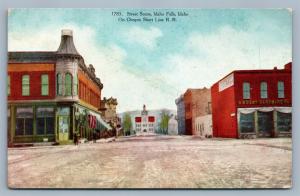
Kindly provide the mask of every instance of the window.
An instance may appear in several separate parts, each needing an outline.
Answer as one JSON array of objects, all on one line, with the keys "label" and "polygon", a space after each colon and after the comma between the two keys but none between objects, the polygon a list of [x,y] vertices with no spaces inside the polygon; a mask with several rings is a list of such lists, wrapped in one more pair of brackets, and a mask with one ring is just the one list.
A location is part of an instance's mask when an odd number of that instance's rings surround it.
[{"label": "window", "polygon": [[29,75],[23,75],[22,78],[22,95],[25,96],[29,96],[30,94],[30,80]]},{"label": "window", "polygon": [[49,94],[49,85],[48,74],[44,74],[42,75],[41,76],[41,94],[45,96]]},{"label": "window", "polygon": [[16,113],[16,125],[15,134],[16,136],[27,135],[33,135],[33,108],[31,107],[19,107],[21,108],[17,108]]},{"label": "window", "polygon": [[58,73],[57,76],[57,89],[56,87],[57,91],[57,95],[62,95],[62,74]]},{"label": "window", "polygon": [[37,134],[39,135],[50,134],[54,134],[54,108],[50,107],[41,107],[37,108],[37,115],[36,122]]},{"label": "window", "polygon": [[9,96],[11,92],[10,87],[10,76],[8,74],[7,83],[8,87],[7,85],[7,92]]},{"label": "window", "polygon": [[65,96],[71,96],[72,94],[72,77],[70,73],[66,73],[65,78]]},{"label": "window", "polygon": [[76,96],[78,93],[78,78],[76,74],[74,77],[74,95]]},{"label": "window", "polygon": [[282,81],[278,81],[278,86],[277,84],[278,92],[278,98],[285,98],[284,87],[284,82]]},{"label": "window", "polygon": [[250,83],[246,82],[244,82],[243,85],[243,99],[250,99]]},{"label": "window", "polygon": [[266,82],[261,82],[260,87],[260,92],[261,98],[264,98],[262,99],[267,98],[268,98],[268,92],[267,87],[268,89],[267,84]]}]

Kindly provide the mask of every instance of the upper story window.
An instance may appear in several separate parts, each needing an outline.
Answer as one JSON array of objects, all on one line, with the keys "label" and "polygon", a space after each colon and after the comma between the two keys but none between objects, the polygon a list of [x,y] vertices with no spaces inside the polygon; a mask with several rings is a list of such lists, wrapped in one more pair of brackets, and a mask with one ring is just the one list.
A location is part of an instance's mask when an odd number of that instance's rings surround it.
[{"label": "upper story window", "polygon": [[58,73],[57,76],[57,81],[56,79],[57,83],[56,87],[57,91],[57,95],[62,95],[62,84],[63,86],[62,79],[62,74]]},{"label": "upper story window", "polygon": [[7,83],[7,92],[9,96],[11,93],[11,89],[10,84],[11,86],[10,81],[10,77],[8,74]]},{"label": "upper story window", "polygon": [[243,99],[250,99],[250,83],[246,82],[244,82],[243,85]]},{"label": "upper story window", "polygon": [[49,81],[48,74],[45,74],[41,75],[41,93],[44,97],[45,96],[49,94]]},{"label": "upper story window", "polygon": [[261,82],[260,85],[260,94],[261,98],[264,98],[262,99],[267,98],[268,98],[268,87],[266,82]]},{"label": "upper story window", "polygon": [[78,95],[78,78],[76,74],[75,73],[74,80],[74,96]]},{"label": "upper story window", "polygon": [[22,95],[25,96],[29,96],[30,94],[30,79],[29,75],[23,75],[22,78]]},{"label": "upper story window", "polygon": [[66,73],[65,78],[65,96],[71,96],[72,94],[72,75],[70,73]]},{"label": "upper story window", "polygon": [[285,98],[284,86],[284,82],[282,81],[278,81],[277,87],[278,93],[278,98]]}]

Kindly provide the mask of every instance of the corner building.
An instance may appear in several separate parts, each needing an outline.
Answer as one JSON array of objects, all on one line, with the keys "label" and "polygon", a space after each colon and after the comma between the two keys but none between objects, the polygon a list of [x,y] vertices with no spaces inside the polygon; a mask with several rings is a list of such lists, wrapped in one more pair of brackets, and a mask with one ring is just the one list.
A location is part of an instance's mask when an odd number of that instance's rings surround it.
[{"label": "corner building", "polygon": [[20,52],[12,51],[8,53],[8,139],[9,145],[17,143],[51,142],[66,143],[71,142],[75,133],[81,138],[92,139],[93,131],[97,131],[106,126],[100,115],[100,108],[101,92],[103,85],[100,80],[95,74],[95,68],[91,65],[87,66],[84,61],[83,57],[78,53],[73,42],[73,34],[72,30],[62,30],[61,41],[60,45],[57,51],[36,51]]},{"label": "corner building", "polygon": [[284,69],[278,69],[276,68],[268,70],[242,70],[234,71],[213,85],[211,89],[212,105],[213,137],[238,138],[276,137],[290,137],[292,133],[292,82],[291,78],[292,72],[292,63],[289,63],[284,66]]}]

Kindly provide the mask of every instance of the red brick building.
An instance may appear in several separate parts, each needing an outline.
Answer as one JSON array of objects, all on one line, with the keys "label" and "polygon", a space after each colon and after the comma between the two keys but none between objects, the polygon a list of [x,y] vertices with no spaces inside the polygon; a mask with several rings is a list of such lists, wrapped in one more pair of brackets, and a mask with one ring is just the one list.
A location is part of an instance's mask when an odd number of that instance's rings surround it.
[{"label": "red brick building", "polygon": [[183,97],[185,108],[185,134],[190,135],[196,135],[196,125],[195,121],[196,117],[203,116],[210,112],[210,110],[211,94],[210,89],[204,88],[200,89],[189,89],[184,93]]},{"label": "red brick building", "polygon": [[284,66],[284,69],[279,69],[275,68],[271,70],[240,70],[232,72],[216,83],[211,87],[212,107],[213,133],[213,137],[241,138],[254,137],[268,137],[291,136],[291,126],[292,116],[291,112],[292,108],[292,83],[291,79],[292,71],[292,63],[289,63]]},{"label": "red brick building", "polygon": [[103,86],[100,80],[95,74],[95,68],[91,65],[86,65],[83,58],[77,51],[73,42],[73,34],[71,30],[62,30],[61,41],[60,45],[56,51],[10,51],[8,54],[8,113],[8,138],[9,144],[20,143],[28,143],[48,141],[49,142],[65,142],[72,141],[74,133],[79,133],[81,137],[90,139],[93,131],[101,126],[108,126],[101,118],[100,113],[100,107],[101,93]]}]

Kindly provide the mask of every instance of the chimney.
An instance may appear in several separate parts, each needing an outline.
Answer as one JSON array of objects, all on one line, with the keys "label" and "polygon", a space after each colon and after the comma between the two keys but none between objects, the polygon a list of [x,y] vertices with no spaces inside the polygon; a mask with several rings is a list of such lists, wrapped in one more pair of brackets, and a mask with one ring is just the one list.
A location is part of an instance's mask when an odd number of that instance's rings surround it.
[{"label": "chimney", "polygon": [[69,29],[63,29],[61,32],[61,42],[59,47],[57,51],[57,54],[66,55],[80,55],[77,51],[73,41],[73,31]]}]

